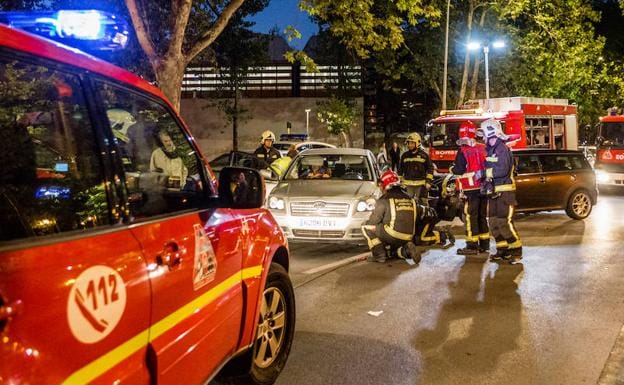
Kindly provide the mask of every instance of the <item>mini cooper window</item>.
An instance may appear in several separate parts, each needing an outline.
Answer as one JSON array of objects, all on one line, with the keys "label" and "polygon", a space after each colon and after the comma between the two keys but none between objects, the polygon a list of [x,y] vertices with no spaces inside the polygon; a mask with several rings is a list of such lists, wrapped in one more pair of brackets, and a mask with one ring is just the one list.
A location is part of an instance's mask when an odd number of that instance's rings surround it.
[{"label": "mini cooper window", "polygon": [[0,229],[0,242],[9,240],[91,228],[111,223],[97,146],[78,77],[43,66],[26,64],[15,61],[0,61],[0,123],[0,207],[2,222]]},{"label": "mini cooper window", "polygon": [[133,217],[138,219],[173,212],[200,207],[203,194],[203,185],[200,171],[202,166],[200,161],[183,131],[169,111],[159,104],[146,97],[106,83],[98,83],[98,88],[107,113],[108,119],[120,151]]}]

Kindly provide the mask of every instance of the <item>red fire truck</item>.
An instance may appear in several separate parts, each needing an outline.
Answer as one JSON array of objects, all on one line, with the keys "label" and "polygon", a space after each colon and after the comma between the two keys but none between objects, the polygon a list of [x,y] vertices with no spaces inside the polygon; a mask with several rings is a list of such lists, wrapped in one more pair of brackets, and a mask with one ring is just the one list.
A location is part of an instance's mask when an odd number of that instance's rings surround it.
[{"label": "red fire truck", "polygon": [[596,157],[595,166],[597,183],[601,185],[624,185],[624,115],[617,115],[617,111],[611,111],[610,115],[600,118],[600,125],[596,142]]},{"label": "red fire truck", "polygon": [[457,143],[459,127],[462,122],[471,121],[477,126],[486,119],[493,118],[499,120],[505,133],[510,136],[509,146],[513,149],[531,148],[578,149],[577,109],[575,105],[569,104],[567,99],[558,99],[523,97],[510,97],[490,99],[488,109],[488,100],[482,99],[469,101],[459,110],[442,110],[440,116],[430,121],[428,129],[429,154],[438,172],[445,173],[453,163],[458,148]]}]

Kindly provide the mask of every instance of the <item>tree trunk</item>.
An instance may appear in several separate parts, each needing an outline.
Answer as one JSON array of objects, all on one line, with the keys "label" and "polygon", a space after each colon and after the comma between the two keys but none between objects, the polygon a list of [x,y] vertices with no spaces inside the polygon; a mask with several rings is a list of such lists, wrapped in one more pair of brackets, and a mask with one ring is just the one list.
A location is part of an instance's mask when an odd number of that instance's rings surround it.
[{"label": "tree trunk", "polygon": [[468,80],[468,77],[470,65],[470,56],[471,52],[467,47],[471,40],[472,24],[475,8],[474,0],[469,1],[469,9],[467,19],[467,25],[466,42],[467,40],[466,48],[461,86],[457,103],[458,106],[462,105],[464,102]]},{"label": "tree trunk", "polygon": [[[471,84],[470,99],[477,99],[477,88],[479,76],[479,69],[481,61],[477,58],[474,62],[473,71],[471,80]],[[484,9],[481,15],[479,23],[479,27],[482,29],[483,28],[487,11],[488,10]]]},{"label": "tree trunk", "polygon": [[166,57],[159,63],[161,64],[155,67],[153,63],[154,70],[158,84],[158,86],[174,107],[178,112],[180,107],[181,91],[182,82],[186,65],[183,59],[178,57]]},{"label": "tree trunk", "polygon": [[232,119],[232,127],[233,143],[232,141],[233,147],[233,151],[238,151],[238,118],[239,112],[238,108],[239,100],[238,83],[237,85],[236,83],[234,93],[234,113]]}]

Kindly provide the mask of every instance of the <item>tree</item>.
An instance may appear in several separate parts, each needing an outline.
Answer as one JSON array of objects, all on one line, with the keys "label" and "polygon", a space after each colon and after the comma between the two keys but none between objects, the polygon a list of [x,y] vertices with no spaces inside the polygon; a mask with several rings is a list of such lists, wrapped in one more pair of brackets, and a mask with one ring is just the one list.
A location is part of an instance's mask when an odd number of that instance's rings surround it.
[{"label": "tree", "polygon": [[254,33],[248,29],[253,23],[243,21],[239,14],[224,31],[215,44],[214,48],[216,55],[216,60],[221,81],[221,87],[219,91],[223,99],[218,102],[219,109],[225,113],[228,121],[232,123],[233,144],[233,150],[238,151],[238,123],[249,118],[248,111],[240,107],[241,87],[245,83],[248,73],[254,69],[258,64],[266,62],[267,56],[268,36]]},{"label": "tree", "polygon": [[354,105],[343,99],[340,99],[336,97],[332,97],[328,99],[318,102],[318,108],[317,117],[320,123],[324,124],[331,135],[342,135],[345,142],[345,146],[351,147],[350,132],[351,127],[353,127],[357,113]]}]

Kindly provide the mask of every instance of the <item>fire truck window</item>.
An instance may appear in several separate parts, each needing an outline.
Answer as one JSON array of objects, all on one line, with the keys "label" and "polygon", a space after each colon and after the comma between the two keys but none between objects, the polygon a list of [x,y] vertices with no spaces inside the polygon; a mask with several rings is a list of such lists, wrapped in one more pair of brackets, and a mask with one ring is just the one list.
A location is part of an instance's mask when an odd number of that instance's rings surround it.
[{"label": "fire truck window", "polygon": [[555,119],[553,119],[553,126],[554,144],[556,149],[563,149],[564,145],[564,120],[559,118]]},{"label": "fire truck window", "polygon": [[550,119],[546,118],[528,118],[525,123],[527,142],[527,147],[546,148],[550,148]]},{"label": "fire truck window", "polygon": [[95,138],[79,79],[71,74],[36,65],[23,64],[17,61],[0,61],[0,136],[0,216],[3,222],[0,226],[0,241],[5,241],[72,231],[77,231],[110,224],[109,206]]},{"label": "fire truck window", "polygon": [[[98,84],[98,89],[119,148],[124,168],[133,219],[139,219],[201,207],[204,185],[200,171],[202,166],[200,160],[177,121],[166,108],[145,96],[103,82]],[[128,126],[118,130],[119,121],[128,122]],[[116,116],[127,115],[131,116],[115,120]],[[119,135],[125,129],[125,135]]]}]

